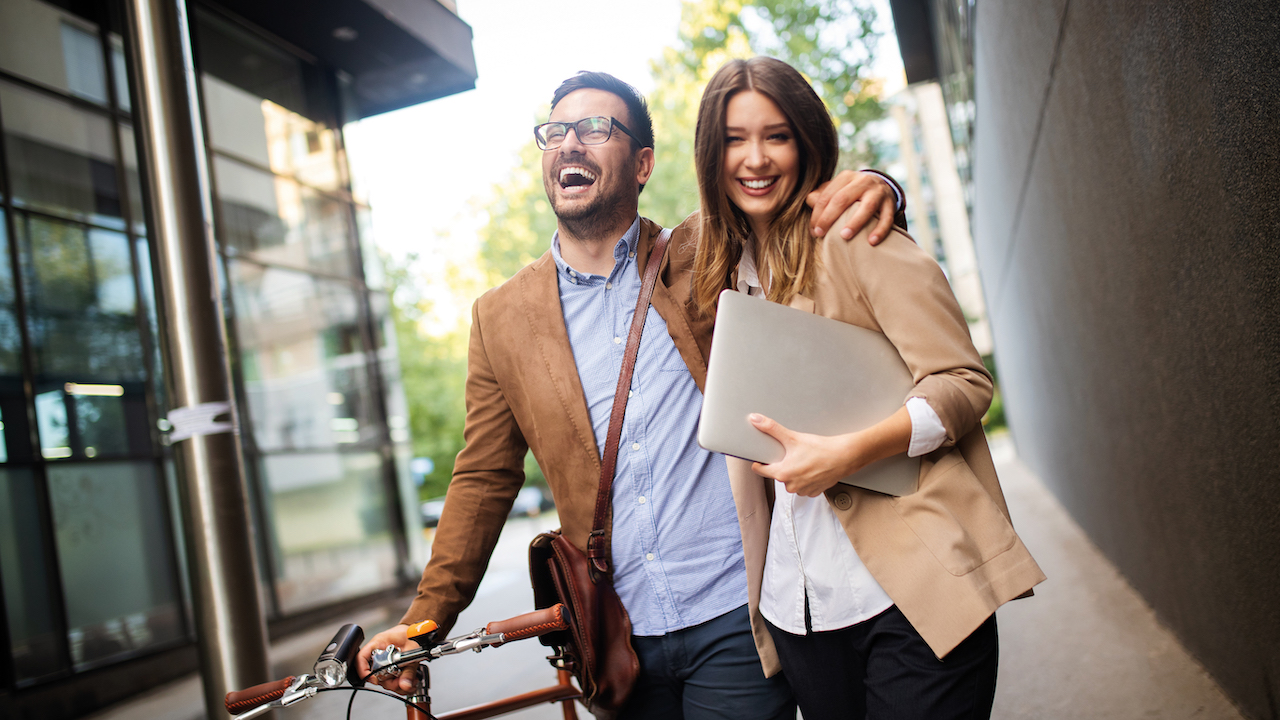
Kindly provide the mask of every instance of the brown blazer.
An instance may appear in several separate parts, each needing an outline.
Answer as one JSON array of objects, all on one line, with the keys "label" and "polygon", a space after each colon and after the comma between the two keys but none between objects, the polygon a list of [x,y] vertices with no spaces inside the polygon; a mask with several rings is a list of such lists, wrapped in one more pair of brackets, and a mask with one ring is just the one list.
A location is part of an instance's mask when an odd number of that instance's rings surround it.
[{"label": "brown blazer", "polygon": [[[561,311],[555,263],[549,251],[500,286],[489,291],[474,303],[466,386],[465,447],[458,456],[429,561],[418,587],[418,594],[401,622],[410,623],[433,618],[446,633],[474,596],[513,501],[524,480],[524,457],[530,448],[550,485],[565,536],[583,551],[591,528],[600,470],[600,456]],[[703,386],[712,320],[697,318],[690,305],[688,279],[693,247],[672,241],[651,302],[667,323],[668,331],[700,390]],[[636,261],[637,274],[644,269],[660,226],[642,218]]]},{"label": "brown blazer", "polygon": [[[791,306],[883,333],[895,344],[917,382],[907,397],[923,397],[940,418],[948,435],[942,447],[923,457],[918,492],[899,498],[839,484],[825,493],[861,560],[939,658],[944,657],[1002,604],[1027,592],[1045,577],[1013,529],[980,422],[991,400],[992,381],[971,341],[964,317],[937,262],[898,228],[877,247],[868,246],[865,230],[849,242],[832,233],[822,243],[817,281],[811,296],[797,296]],[[770,523],[772,483],[753,473],[748,462],[729,458],[729,471],[743,537],[753,631],[766,675],[774,675],[781,667],[758,607]]]}]

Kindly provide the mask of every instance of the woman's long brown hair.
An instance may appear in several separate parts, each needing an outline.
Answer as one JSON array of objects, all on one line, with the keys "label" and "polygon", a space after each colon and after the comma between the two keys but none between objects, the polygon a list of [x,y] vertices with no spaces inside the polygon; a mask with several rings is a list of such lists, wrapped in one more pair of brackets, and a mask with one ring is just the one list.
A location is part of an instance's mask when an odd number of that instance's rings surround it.
[{"label": "woman's long brown hair", "polygon": [[730,202],[724,183],[725,129],[727,104],[740,91],[756,91],[772,100],[786,117],[796,137],[799,153],[799,180],[791,196],[785,200],[770,225],[767,238],[755,238],[755,258],[760,277],[769,283],[768,299],[787,304],[795,294],[808,291],[816,275],[817,242],[809,232],[811,211],[805,202],[806,195],[834,175],[839,153],[835,128],[824,104],[801,74],[783,61],[760,56],[745,60],[731,60],[718,70],[706,87],[700,103],[695,134],[695,161],[701,201],[701,212],[693,270],[693,299],[702,313],[713,313],[720,290],[730,287],[731,276],[751,235],[750,224],[742,211]]}]

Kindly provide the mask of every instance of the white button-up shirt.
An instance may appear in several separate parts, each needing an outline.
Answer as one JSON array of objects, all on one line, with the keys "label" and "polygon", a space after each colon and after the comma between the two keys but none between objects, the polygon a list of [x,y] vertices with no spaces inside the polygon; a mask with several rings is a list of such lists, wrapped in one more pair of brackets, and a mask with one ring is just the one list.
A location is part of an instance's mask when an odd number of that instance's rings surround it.
[{"label": "white button-up shirt", "polygon": [[[838,630],[869,619],[889,608],[894,603],[859,558],[833,509],[824,494],[812,499],[788,492],[782,483],[775,480],[775,497],[759,607],[764,617],[781,630],[798,635],[806,635],[805,602],[807,596],[812,631]],[[946,436],[940,419],[923,398],[910,398],[906,404],[912,423],[912,434],[908,455],[919,456],[940,447]],[[737,287],[739,291],[760,296],[766,294],[755,265],[751,247],[747,246],[739,263]]]}]

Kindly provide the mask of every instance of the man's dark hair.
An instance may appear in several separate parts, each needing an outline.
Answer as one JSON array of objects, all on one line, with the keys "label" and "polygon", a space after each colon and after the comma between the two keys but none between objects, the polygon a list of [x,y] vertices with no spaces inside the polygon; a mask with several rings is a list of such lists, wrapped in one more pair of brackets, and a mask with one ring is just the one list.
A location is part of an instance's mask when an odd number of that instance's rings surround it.
[{"label": "man's dark hair", "polygon": [[654,148],[654,137],[651,117],[645,99],[634,87],[607,73],[587,71],[582,71],[565,80],[555,91],[551,104],[552,111],[560,101],[570,93],[584,89],[596,89],[611,93],[623,100],[628,112],[627,126],[640,141],[642,147]]}]

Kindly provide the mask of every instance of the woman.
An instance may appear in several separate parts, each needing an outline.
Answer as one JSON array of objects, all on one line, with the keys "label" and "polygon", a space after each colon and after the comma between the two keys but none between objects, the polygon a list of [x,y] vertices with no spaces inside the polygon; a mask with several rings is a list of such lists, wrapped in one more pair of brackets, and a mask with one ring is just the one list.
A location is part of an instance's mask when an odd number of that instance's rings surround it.
[{"label": "woman", "polygon": [[[834,173],[838,151],[835,130],[824,105],[800,74],[781,61],[761,57],[731,61],[717,72],[703,94],[697,123],[695,153],[702,202],[694,264],[693,301],[704,315],[713,313],[719,291],[730,287],[886,334],[911,370],[917,383],[902,408],[870,429],[828,438],[793,432],[762,416],[752,416],[753,424],[785,445],[785,460],[769,465],[728,459],[744,541],[753,629],[766,674],[784,670],[806,720],[830,718],[988,718],[994,693],[998,648],[994,612],[1003,603],[1028,593],[1044,576],[1013,530],[979,420],[991,401],[991,380],[969,338],[965,320],[937,263],[902,232],[894,231],[877,247],[830,233],[822,241],[811,238],[805,196]],[[923,456],[918,492],[898,499],[836,482],[875,460],[909,451]]]}]

